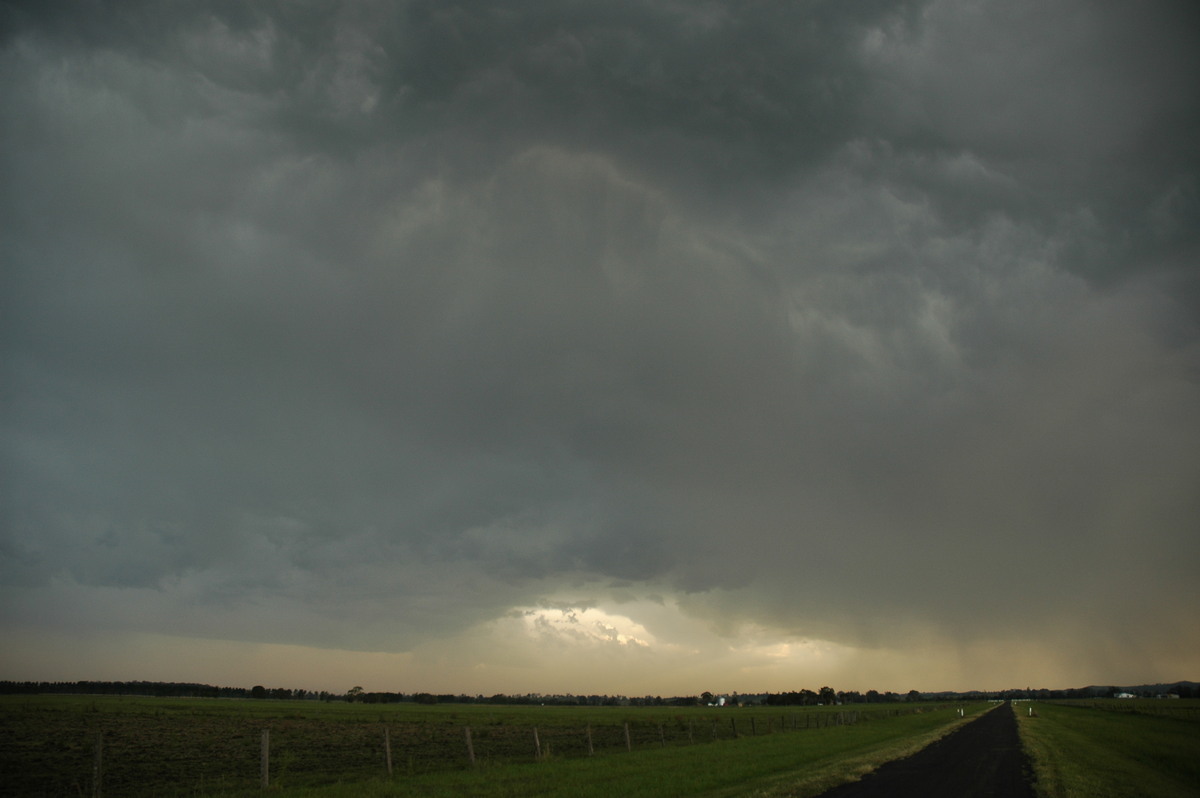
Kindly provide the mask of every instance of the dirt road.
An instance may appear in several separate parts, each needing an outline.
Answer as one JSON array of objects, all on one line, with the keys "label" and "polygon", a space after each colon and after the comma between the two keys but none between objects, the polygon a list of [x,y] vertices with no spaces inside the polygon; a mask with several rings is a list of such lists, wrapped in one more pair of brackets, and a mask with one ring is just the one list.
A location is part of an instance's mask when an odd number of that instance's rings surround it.
[{"label": "dirt road", "polygon": [[1020,747],[1015,716],[1010,703],[992,710],[910,757],[886,764],[857,782],[846,784],[822,794],[821,798],[978,798],[1034,798],[1035,794],[1028,780],[1026,757]]}]

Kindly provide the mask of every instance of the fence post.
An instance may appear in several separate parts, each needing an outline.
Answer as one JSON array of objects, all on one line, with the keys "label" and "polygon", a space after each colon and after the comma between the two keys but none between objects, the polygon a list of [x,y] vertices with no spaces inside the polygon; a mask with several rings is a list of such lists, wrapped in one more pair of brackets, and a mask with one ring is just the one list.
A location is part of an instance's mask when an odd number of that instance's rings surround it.
[{"label": "fence post", "polygon": [[100,798],[101,794],[102,763],[103,753],[103,733],[98,731],[94,748],[92,791],[93,798]]},{"label": "fence post", "polygon": [[535,746],[536,759],[540,761],[542,758],[542,751],[537,726],[533,727],[533,734]]},{"label": "fence post", "polygon": [[463,734],[466,734],[467,740],[467,759],[474,768],[475,766],[475,744],[470,741],[470,726],[463,726],[462,728]]},{"label": "fence post", "polygon": [[392,753],[390,743],[390,735],[389,730],[385,725],[384,732],[384,741],[386,764],[387,771],[389,779],[391,779],[393,775]]},{"label": "fence post", "polygon": [[592,731],[589,722],[586,727],[587,749],[589,757],[594,755]]},{"label": "fence post", "polygon": [[712,722],[712,733],[713,739],[715,742],[718,738],[717,727],[717,721],[714,719]]},{"label": "fence post", "polygon": [[751,719],[752,731],[752,736],[757,736],[756,724],[756,720],[752,715]]},{"label": "fence post", "polygon": [[690,719],[689,721],[688,728],[688,732],[689,744],[694,744],[693,723]]},{"label": "fence post", "polygon": [[472,736],[470,727],[469,725],[464,727],[465,740],[466,744],[468,759],[471,766],[474,766],[476,762],[474,749],[473,748]]},{"label": "fence post", "polygon": [[261,784],[262,788],[266,789],[269,785],[269,751],[270,747],[269,736],[269,729],[263,729],[261,737],[261,751],[260,762]]},{"label": "fence post", "polygon": [[661,747],[665,747],[666,743],[665,742],[665,735],[664,726],[661,724],[659,724],[660,739]]},{"label": "fence post", "polygon": [[630,736],[629,725],[627,721],[624,725],[624,733],[627,750],[627,752],[631,752],[631,740]]},{"label": "fence post", "polygon": [[738,738],[738,735],[736,727],[736,718],[731,718],[731,729],[733,738],[736,739]]}]

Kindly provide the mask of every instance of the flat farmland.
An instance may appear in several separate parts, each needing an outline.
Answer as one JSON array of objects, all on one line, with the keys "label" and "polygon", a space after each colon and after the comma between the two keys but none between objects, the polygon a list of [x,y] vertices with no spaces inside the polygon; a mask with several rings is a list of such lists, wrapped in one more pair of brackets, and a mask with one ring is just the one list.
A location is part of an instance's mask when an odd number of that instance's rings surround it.
[{"label": "flat farmland", "polygon": [[1180,798],[1200,796],[1200,700],[1105,699],[1088,701],[1018,703],[1017,712],[1022,743],[1033,760],[1039,795],[1047,798]]},{"label": "flat farmland", "polygon": [[[956,705],[857,705],[853,707],[516,707],[481,705],[350,704],[342,702],[66,696],[7,696],[0,698],[0,795],[91,795],[97,779],[107,796],[234,795],[261,791],[263,732],[268,734],[271,791],[299,794],[434,795],[443,794],[587,794],[590,785],[609,782],[626,768],[630,782],[617,790],[628,795],[698,794],[729,781],[775,783],[789,775],[821,773],[828,783],[912,750],[960,721]],[[692,784],[691,793],[670,792],[683,784]],[[967,705],[967,718],[987,705]]]}]

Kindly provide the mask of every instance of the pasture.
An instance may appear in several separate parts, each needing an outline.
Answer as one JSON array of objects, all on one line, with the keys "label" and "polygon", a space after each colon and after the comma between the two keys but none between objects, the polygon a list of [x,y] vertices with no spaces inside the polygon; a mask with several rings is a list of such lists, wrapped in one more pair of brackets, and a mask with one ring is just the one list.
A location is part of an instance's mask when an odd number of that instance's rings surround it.
[{"label": "pasture", "polygon": [[1016,708],[1022,743],[1033,760],[1039,795],[1048,798],[1177,798],[1200,796],[1200,700],[1107,700],[1019,703]]},{"label": "pasture", "polygon": [[[957,705],[855,705],[851,707],[520,707],[477,705],[353,704],[338,702],[67,696],[5,696],[0,701],[0,795],[92,795],[98,783],[107,796],[262,795],[262,762],[267,761],[268,792],[290,795],[337,796],[533,795],[624,796],[781,794],[810,795],[919,748],[961,722]],[[989,705],[965,705],[967,719]]]}]

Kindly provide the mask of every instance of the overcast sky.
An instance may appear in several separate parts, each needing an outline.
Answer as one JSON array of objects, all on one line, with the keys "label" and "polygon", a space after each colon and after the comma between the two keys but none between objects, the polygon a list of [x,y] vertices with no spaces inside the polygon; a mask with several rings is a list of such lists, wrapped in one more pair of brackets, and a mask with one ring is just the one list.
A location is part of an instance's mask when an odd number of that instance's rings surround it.
[{"label": "overcast sky", "polygon": [[0,468],[0,678],[190,680],[218,684],[402,691],[684,694],[812,689],[997,689],[1200,679],[1200,317],[1200,10],[1194,2],[978,0],[819,2],[513,0],[509,2],[80,2],[0,3]]}]

